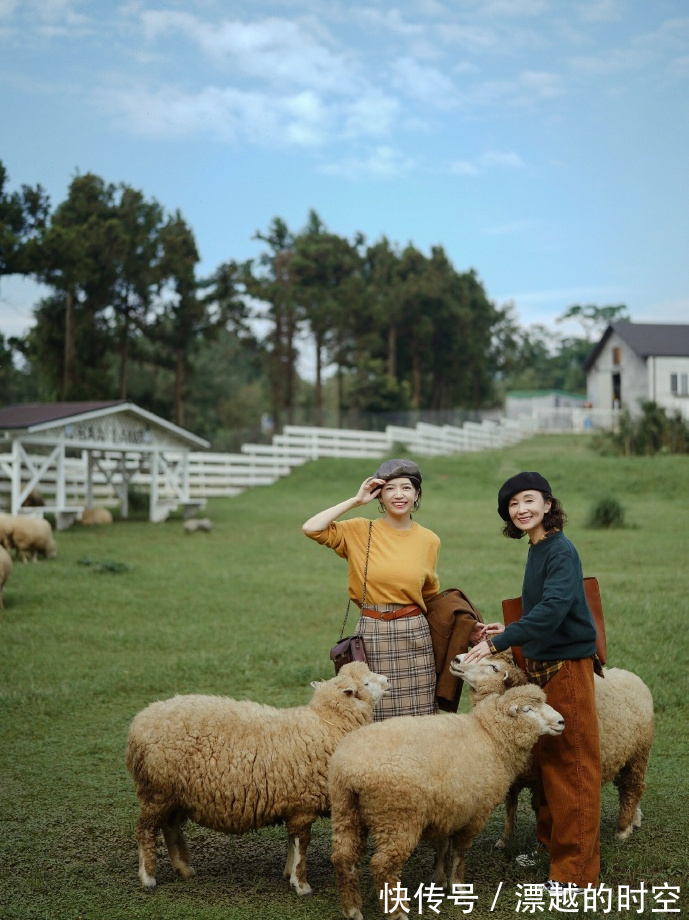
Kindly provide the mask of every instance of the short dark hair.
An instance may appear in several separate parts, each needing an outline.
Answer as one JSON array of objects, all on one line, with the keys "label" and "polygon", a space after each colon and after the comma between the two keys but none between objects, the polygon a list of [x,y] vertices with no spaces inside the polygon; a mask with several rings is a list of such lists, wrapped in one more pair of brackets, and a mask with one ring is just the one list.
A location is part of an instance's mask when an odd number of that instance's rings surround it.
[{"label": "short dark hair", "polygon": [[[543,526],[546,531],[554,529],[563,530],[567,522],[567,517],[559,500],[550,494],[542,492],[544,500],[551,502],[551,508],[545,514],[543,520]],[[526,532],[517,527],[510,518],[505,524],[502,530],[502,534],[507,537],[514,539],[520,539],[526,535]]]}]

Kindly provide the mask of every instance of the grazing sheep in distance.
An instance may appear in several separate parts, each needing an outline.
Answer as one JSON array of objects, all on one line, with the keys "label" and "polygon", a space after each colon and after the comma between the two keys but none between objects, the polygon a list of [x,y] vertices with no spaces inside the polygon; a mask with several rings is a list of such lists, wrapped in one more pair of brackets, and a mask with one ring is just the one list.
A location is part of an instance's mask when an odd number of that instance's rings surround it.
[{"label": "grazing sheep in distance", "polygon": [[313,821],[329,812],[327,776],[330,757],[344,735],[372,721],[374,707],[387,689],[387,677],[371,672],[365,663],[357,662],[344,666],[336,677],[324,682],[313,682],[314,692],[309,705],[280,709],[254,702],[215,696],[189,695],[154,703],[134,717],[129,734],[125,761],[134,781],[141,808],[137,829],[139,849],[139,876],[145,889],[156,888],[155,836],[161,827],[173,867],[184,879],[194,875],[181,825],[185,819],[223,833],[239,834],[284,821],[288,835],[288,850],[284,876],[299,895],[312,892],[306,878],[306,853]]},{"label": "grazing sheep in distance", "polygon": [[202,531],[210,532],[212,529],[212,521],[207,518],[198,518],[194,519],[189,519],[183,523],[183,527],[184,531],[189,533],[193,532]]},{"label": "grazing sheep in distance", "polygon": [[37,517],[3,514],[0,523],[4,546],[14,548],[18,557],[23,562],[27,562],[27,553],[34,562],[39,555],[48,558],[55,558],[58,549],[53,538],[51,525],[47,520]]},{"label": "grazing sheep in distance", "polygon": [[4,608],[3,595],[3,589],[7,582],[12,571],[12,561],[10,555],[4,547],[5,546],[0,545],[0,609]]},{"label": "grazing sheep in distance", "polygon": [[12,547],[10,536],[14,520],[14,516],[4,512],[0,512],[0,546],[9,551]]},{"label": "grazing sheep in distance", "polygon": [[84,509],[81,516],[81,523],[86,526],[95,525],[105,525],[113,523],[113,518],[111,512],[106,507],[93,507]]},{"label": "grazing sheep in distance", "polygon": [[[465,855],[475,835],[481,831],[494,808],[502,802],[511,783],[529,761],[534,743],[541,734],[559,735],[564,729],[564,719],[545,702],[545,692],[530,684],[484,698],[469,713],[395,718],[364,727],[344,738],[331,759],[329,781],[333,842],[333,861],[343,913],[348,920],[362,920],[359,869],[369,831],[376,845],[370,868],[377,889],[382,893],[400,884],[402,868],[422,837],[433,841],[437,855],[435,883],[447,884],[445,858],[450,840],[454,851],[450,876],[452,884],[463,883]],[[405,918],[402,905],[390,918]]]},{"label": "grazing sheep in distance", "polygon": [[[652,695],[645,683],[636,675],[624,669],[613,668],[604,670],[605,677],[594,676],[599,729],[602,776],[602,784],[612,782],[618,787],[619,807],[617,838],[623,840],[641,825],[642,814],[639,802],[645,787],[645,777],[654,733],[654,712]],[[463,655],[457,656],[450,665],[451,672],[469,685],[472,703],[487,694],[501,692],[506,688],[527,682],[526,674],[514,663],[510,652],[504,652],[467,665],[463,663]],[[520,790],[527,787],[533,790],[534,777],[530,764],[509,791],[506,800],[506,815],[502,838],[495,846],[503,846],[514,830],[517,803]]]}]

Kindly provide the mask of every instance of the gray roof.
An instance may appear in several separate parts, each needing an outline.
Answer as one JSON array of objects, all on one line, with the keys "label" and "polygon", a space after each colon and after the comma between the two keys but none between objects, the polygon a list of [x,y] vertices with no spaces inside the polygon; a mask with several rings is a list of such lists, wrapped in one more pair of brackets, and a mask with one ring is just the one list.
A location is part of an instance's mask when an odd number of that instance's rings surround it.
[{"label": "gray roof", "polygon": [[121,400],[115,401],[93,401],[17,404],[0,408],[0,430],[7,429],[24,429],[39,424],[69,418],[119,405],[125,405],[127,401]]},{"label": "gray roof", "polygon": [[689,325],[681,324],[665,324],[616,322],[609,325],[600,340],[588,355],[584,366],[587,371],[595,362],[610,336],[615,332],[642,360],[651,356],[666,357],[689,357]]}]

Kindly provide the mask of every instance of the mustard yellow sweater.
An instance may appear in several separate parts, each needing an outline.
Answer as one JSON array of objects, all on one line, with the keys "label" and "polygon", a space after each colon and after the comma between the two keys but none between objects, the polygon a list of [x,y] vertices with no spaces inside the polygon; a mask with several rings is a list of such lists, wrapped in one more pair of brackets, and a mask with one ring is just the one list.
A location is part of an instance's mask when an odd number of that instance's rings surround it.
[{"label": "mustard yellow sweater", "polygon": [[[439,582],[436,569],[440,545],[440,540],[434,532],[414,522],[410,529],[401,531],[391,528],[382,518],[373,522],[366,586],[366,602],[373,604],[416,604],[425,611],[425,601],[439,593]],[[369,526],[369,519],[353,518],[344,521],[331,523],[327,529],[306,535],[318,543],[330,547],[339,555],[348,560],[348,594],[357,604],[361,604],[365,560]]]}]

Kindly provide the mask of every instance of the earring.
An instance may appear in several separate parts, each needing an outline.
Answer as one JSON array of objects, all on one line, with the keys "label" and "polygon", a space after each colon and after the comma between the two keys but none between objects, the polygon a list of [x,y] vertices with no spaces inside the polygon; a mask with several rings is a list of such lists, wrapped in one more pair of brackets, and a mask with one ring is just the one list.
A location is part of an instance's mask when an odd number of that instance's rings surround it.
[{"label": "earring", "polygon": [[385,508],[381,501],[379,499],[378,503],[378,507],[380,515],[385,513]]},{"label": "earring", "polygon": [[414,512],[418,511],[420,506],[419,501],[420,500],[416,499],[413,504],[413,510]]}]

